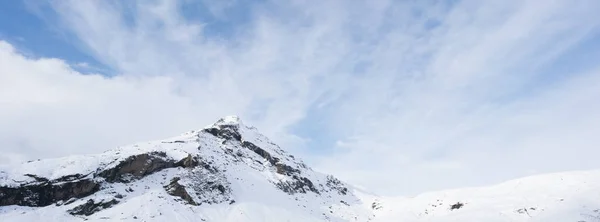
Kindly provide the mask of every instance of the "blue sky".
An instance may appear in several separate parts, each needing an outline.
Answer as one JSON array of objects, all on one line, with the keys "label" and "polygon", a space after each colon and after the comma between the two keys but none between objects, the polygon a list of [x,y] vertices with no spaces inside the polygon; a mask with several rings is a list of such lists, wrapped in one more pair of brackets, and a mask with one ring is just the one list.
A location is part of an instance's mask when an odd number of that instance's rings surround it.
[{"label": "blue sky", "polygon": [[[61,58],[74,63],[87,63],[99,67],[105,68],[92,57],[78,49],[77,45],[70,42],[69,34],[60,29],[60,25],[51,23],[50,21],[46,21],[43,17],[39,17],[29,4],[23,1],[6,1],[0,3],[1,16],[0,27],[0,36],[3,41],[9,42],[13,45],[18,47],[20,51],[30,56],[39,57],[54,57]],[[45,11],[45,16],[51,16],[52,11]],[[81,70],[85,72],[91,70]]]},{"label": "blue sky", "polygon": [[210,124],[222,116],[235,114],[319,170],[334,174],[351,183],[380,193],[410,195],[430,190],[490,184],[513,178],[539,173],[597,168],[600,122],[600,66],[596,61],[600,56],[600,3],[592,0],[508,1],[330,1],[317,3],[306,1],[181,0],[127,1],[26,1],[0,2],[0,105],[7,108],[0,110],[0,161],[6,163],[76,154],[98,153],[115,146],[167,137]]}]

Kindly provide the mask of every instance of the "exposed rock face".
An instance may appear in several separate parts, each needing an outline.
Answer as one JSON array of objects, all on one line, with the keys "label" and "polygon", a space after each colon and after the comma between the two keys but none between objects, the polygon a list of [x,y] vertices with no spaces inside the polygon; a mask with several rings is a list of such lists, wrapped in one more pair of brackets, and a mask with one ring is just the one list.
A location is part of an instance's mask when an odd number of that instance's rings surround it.
[{"label": "exposed rock face", "polygon": [[319,190],[316,189],[312,181],[305,177],[300,177],[296,175],[292,175],[293,181],[283,181],[276,184],[277,188],[278,187],[285,192],[289,194],[302,193],[306,193],[309,191],[319,194],[320,194]]},{"label": "exposed rock face", "polygon": [[68,212],[72,215],[83,215],[88,216],[93,214],[104,209],[112,207],[114,205],[119,203],[120,202],[114,199],[113,199],[109,201],[103,201],[96,203],[92,198],[85,203],[67,211]]},{"label": "exposed rock face", "polygon": [[178,177],[174,177],[171,181],[166,187],[165,185],[165,189],[170,195],[179,197],[189,204],[193,205],[197,205],[197,204],[189,194],[183,185],[182,185],[177,182],[181,179]]},{"label": "exposed rock face", "polygon": [[167,168],[176,167],[176,162],[172,160],[166,158],[166,154],[161,152],[154,152],[152,153],[142,154],[128,157],[126,160],[120,162],[116,167],[105,170],[99,173],[98,176],[103,177],[108,182],[129,182],[135,179],[139,179],[145,176],[150,174],[161,170]]},{"label": "exposed rock face", "polygon": [[332,176],[327,176],[327,179],[326,186],[333,190],[337,191],[340,194],[345,195],[348,193],[348,189],[344,186],[342,182],[336,178]]},{"label": "exposed rock face", "polygon": [[277,163],[275,164],[276,168],[276,171],[277,173],[289,176],[292,176],[293,174],[297,174],[301,171],[290,166],[281,163]]},{"label": "exposed rock face", "polygon": [[198,166],[200,163],[200,161],[198,157],[194,157],[190,154],[187,154],[189,155],[185,158],[175,163],[175,166],[178,166],[186,168],[192,168]]},{"label": "exposed rock face", "polygon": [[232,200],[230,184],[225,175],[223,175],[221,171],[216,168],[210,166],[208,167],[198,167],[193,169],[185,175],[186,180],[179,182],[187,189],[189,193],[198,205],[205,203],[208,204],[213,204],[226,202]]},{"label": "exposed rock face", "polygon": [[204,129],[204,131],[213,135],[216,137],[222,138],[226,140],[230,140],[233,139],[239,141],[241,141],[242,137],[238,130],[238,127],[234,125],[224,125],[217,128],[210,128]]},{"label": "exposed rock face", "polygon": [[228,125],[220,125],[216,127],[205,129],[204,131],[211,134],[216,137],[223,139],[223,144],[227,141],[235,142],[239,142],[242,147],[248,149],[267,160],[271,165],[275,167],[277,173],[291,177],[292,181],[283,181],[275,183],[276,187],[289,194],[312,192],[320,194],[320,191],[316,188],[311,180],[301,175],[301,170],[285,164],[278,158],[273,156],[272,154],[251,142],[244,140],[237,125]]},{"label": "exposed rock face", "polygon": [[74,198],[81,198],[90,195],[99,190],[100,185],[90,179],[81,180],[58,183],[58,184],[48,181],[37,184],[31,184],[13,188],[11,187],[0,187],[0,206],[12,205],[29,206],[36,207],[49,205],[62,200],[62,201]]},{"label": "exposed rock face", "polygon": [[[65,201],[74,198],[82,198],[90,195],[100,190],[101,183],[96,180],[91,178],[83,179],[87,175],[78,174],[68,175],[52,180],[31,174],[24,175],[32,178],[37,182],[24,184],[17,187],[0,187],[0,206],[13,205],[28,206],[37,207],[50,205],[59,201]],[[182,160],[177,161],[167,158],[165,153],[158,152],[149,153],[131,156],[122,161],[116,166],[112,168],[102,170],[94,176],[101,177],[107,182],[112,183],[117,182],[126,183],[153,173],[167,168],[180,167],[192,168],[199,164],[198,158],[190,155]]]},{"label": "exposed rock face", "polygon": [[242,147],[249,149],[254,152],[260,156],[264,158],[270,163],[273,165],[275,165],[279,160],[279,159],[272,157],[272,155],[268,152],[250,142],[244,141],[242,143]]},{"label": "exposed rock face", "polygon": [[268,152],[252,143],[247,141],[243,141],[242,143],[242,147],[249,149],[260,156],[264,158],[272,165],[276,167],[276,169],[277,173],[289,176],[300,173],[300,170],[284,164],[279,161],[281,160],[275,157],[274,157]]}]

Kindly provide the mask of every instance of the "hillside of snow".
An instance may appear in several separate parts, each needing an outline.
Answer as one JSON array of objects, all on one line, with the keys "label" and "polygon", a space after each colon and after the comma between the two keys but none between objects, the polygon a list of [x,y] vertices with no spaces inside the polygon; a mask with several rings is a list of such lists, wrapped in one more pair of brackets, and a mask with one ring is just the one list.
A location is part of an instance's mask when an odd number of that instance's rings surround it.
[{"label": "hillside of snow", "polygon": [[237,221],[448,221],[549,221],[600,222],[600,171],[572,172],[537,176],[510,181],[495,186],[426,193],[415,197],[382,197],[364,193],[330,175],[315,172],[300,160],[282,149],[252,127],[246,126],[235,116],[226,117],[203,129],[189,132],[173,138],[121,147],[95,155],[85,155],[32,161],[0,169],[0,221]]},{"label": "hillside of snow", "polygon": [[527,221],[544,222],[600,222],[600,170],[583,172],[569,172],[534,176],[510,181],[493,186],[461,189],[427,193],[410,198],[399,197],[395,198],[382,198],[368,197],[377,203],[375,214],[378,221],[425,221],[454,222],[475,221],[498,222],[523,222]]},{"label": "hillside of snow", "polygon": [[369,221],[373,215],[350,190],[348,186],[334,177],[315,172],[293,156],[288,154],[253,128],[243,125],[237,117],[226,117],[200,131],[192,131],[170,139],[137,144],[108,151],[99,155],[77,156],[28,162],[20,165],[0,170],[0,207],[0,221],[79,221],[83,220],[178,221]]}]

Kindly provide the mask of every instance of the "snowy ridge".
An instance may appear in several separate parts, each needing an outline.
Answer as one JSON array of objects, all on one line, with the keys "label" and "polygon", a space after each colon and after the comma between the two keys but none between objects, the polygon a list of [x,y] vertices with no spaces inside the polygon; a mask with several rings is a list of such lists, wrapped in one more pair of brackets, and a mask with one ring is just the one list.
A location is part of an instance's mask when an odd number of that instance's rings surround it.
[{"label": "snowy ridge", "polygon": [[[288,154],[252,127],[242,125],[239,117],[226,117],[203,129],[189,132],[173,138],[121,147],[96,155],[68,157],[35,161],[0,170],[0,203],[9,206],[0,208],[0,214],[12,219],[16,211],[20,212],[15,218],[34,220],[51,215],[60,221],[113,219],[128,220],[165,221],[165,215],[191,219],[198,218],[207,221],[358,221],[369,221],[373,215],[351,191],[350,187],[333,177],[315,172],[293,156]],[[68,191],[60,190],[61,184],[72,186]],[[144,214],[139,209],[140,205],[151,210]],[[70,196],[61,194],[73,190],[79,191]],[[24,198],[22,193],[34,193]]]},{"label": "snowy ridge", "polygon": [[188,132],[176,137],[120,147],[95,155],[83,155],[32,161],[9,167],[0,168],[0,221],[237,221],[466,221],[515,221],[600,222],[600,171],[570,172],[529,177],[510,181],[493,186],[461,189],[426,193],[415,197],[384,197],[367,194],[344,183],[332,176],[316,172],[272,142],[255,128],[244,125],[238,117],[228,116],[202,129]]}]

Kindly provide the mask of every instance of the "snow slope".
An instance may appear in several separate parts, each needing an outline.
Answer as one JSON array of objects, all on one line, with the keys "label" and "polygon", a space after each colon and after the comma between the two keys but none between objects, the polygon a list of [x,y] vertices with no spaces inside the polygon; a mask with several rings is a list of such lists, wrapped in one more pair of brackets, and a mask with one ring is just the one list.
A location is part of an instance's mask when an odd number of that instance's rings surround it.
[{"label": "snow slope", "polygon": [[432,221],[457,222],[461,221],[514,222],[534,221],[539,222],[600,222],[600,170],[583,172],[569,172],[534,176],[510,181],[493,186],[461,189],[427,193],[410,198],[397,197],[391,198],[363,197],[375,201],[380,208],[375,211],[377,221]]},{"label": "snow slope", "polygon": [[189,132],[173,138],[121,147],[95,155],[74,156],[34,161],[0,169],[0,221],[237,221],[469,221],[547,221],[600,222],[600,171],[570,172],[537,176],[514,180],[490,187],[471,188],[427,193],[414,197],[382,197],[362,192],[330,176],[314,171],[300,160],[286,152],[252,127],[245,126],[236,116],[226,117],[203,129]]},{"label": "snow slope", "polygon": [[[261,134],[255,128],[244,126],[237,117],[226,117],[202,130],[192,131],[170,139],[137,144],[110,150],[98,155],[77,156],[28,162],[21,165],[0,169],[0,193],[0,204],[3,199],[21,206],[12,205],[0,207],[0,221],[79,221],[84,220],[170,221],[369,221],[373,214],[351,191],[349,186],[331,176],[315,172],[293,156],[288,154]],[[70,191],[80,192],[77,197],[58,195]],[[76,188],[65,191],[60,188],[65,182]],[[49,198],[43,193],[53,193]]]}]

